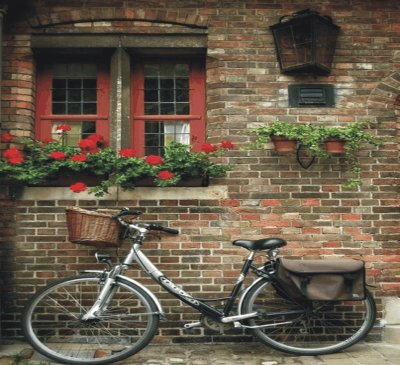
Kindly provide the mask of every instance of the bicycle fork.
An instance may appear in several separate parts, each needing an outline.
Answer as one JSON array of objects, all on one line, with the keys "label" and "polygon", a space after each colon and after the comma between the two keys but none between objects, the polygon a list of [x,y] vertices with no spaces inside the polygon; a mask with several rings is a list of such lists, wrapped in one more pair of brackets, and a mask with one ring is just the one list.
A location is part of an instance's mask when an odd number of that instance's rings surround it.
[{"label": "bicycle fork", "polygon": [[104,312],[107,308],[117,288],[115,285],[115,278],[117,275],[117,271],[122,271],[117,267],[107,274],[105,273],[102,274],[107,276],[105,280],[104,279],[104,284],[95,302],[92,306],[80,319],[81,322],[89,322],[98,319],[99,315]]}]

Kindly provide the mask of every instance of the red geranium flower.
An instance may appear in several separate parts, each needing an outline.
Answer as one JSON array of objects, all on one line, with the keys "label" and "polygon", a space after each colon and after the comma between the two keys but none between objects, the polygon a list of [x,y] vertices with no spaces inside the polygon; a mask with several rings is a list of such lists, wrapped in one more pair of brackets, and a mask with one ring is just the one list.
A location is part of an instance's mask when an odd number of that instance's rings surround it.
[{"label": "red geranium flower", "polygon": [[153,165],[159,165],[164,163],[163,159],[160,156],[156,155],[148,155],[145,160],[148,164]]},{"label": "red geranium flower", "polygon": [[24,158],[22,154],[18,149],[14,148],[9,148],[3,152],[3,158],[9,163],[13,165],[21,163],[24,161]]},{"label": "red geranium flower", "polygon": [[0,141],[6,143],[8,143],[14,140],[14,137],[8,132],[4,132],[2,133],[1,133],[0,137]]},{"label": "red geranium flower", "polygon": [[66,156],[67,155],[63,152],[59,151],[54,151],[50,153],[50,157],[56,160],[61,160],[59,161],[65,160]]},{"label": "red geranium flower", "polygon": [[167,170],[163,170],[158,173],[158,177],[162,180],[168,180],[174,177],[174,174]]},{"label": "red geranium flower", "polygon": [[218,146],[206,143],[204,144],[202,144],[201,149],[204,152],[209,153],[214,152],[218,150]]},{"label": "red geranium flower", "polygon": [[100,147],[104,145],[105,141],[103,136],[98,134],[92,134],[88,136],[87,135],[87,139],[94,141],[98,147]]},{"label": "red geranium flower", "polygon": [[22,156],[20,157],[15,157],[8,159],[8,163],[12,165],[14,165],[24,162],[24,158]]},{"label": "red geranium flower", "polygon": [[18,158],[22,157],[22,155],[20,151],[15,148],[9,148],[3,152],[3,157],[7,160],[9,160],[13,158]]},{"label": "red geranium flower", "polygon": [[87,156],[84,154],[78,154],[76,155],[75,155],[71,157],[71,161],[76,162],[83,162],[87,161]]},{"label": "red geranium flower", "polygon": [[233,149],[234,147],[234,145],[231,140],[226,140],[221,142],[221,147],[224,149]]},{"label": "red geranium flower", "polygon": [[81,149],[83,153],[95,153],[99,152],[99,149],[95,140],[87,139],[81,139],[78,144]]},{"label": "red geranium flower", "polygon": [[67,125],[60,125],[56,127],[56,131],[60,131],[61,133],[70,131],[72,130],[71,126]]},{"label": "red geranium flower", "polygon": [[87,189],[87,185],[85,183],[81,182],[77,182],[77,183],[70,185],[69,189],[74,192],[77,193],[79,193],[86,190]]},{"label": "red geranium flower", "polygon": [[136,153],[135,149],[131,148],[123,148],[125,149],[121,149],[119,153],[120,155],[121,156],[127,158],[131,157],[135,157]]}]

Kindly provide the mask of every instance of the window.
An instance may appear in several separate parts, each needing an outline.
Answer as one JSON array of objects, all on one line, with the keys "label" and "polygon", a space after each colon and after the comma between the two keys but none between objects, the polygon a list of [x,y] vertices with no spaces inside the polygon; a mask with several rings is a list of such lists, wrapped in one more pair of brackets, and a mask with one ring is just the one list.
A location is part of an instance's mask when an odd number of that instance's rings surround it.
[{"label": "window", "polygon": [[109,75],[105,65],[88,62],[64,62],[62,63],[46,64],[38,69],[37,90],[36,137],[41,140],[48,139],[56,139],[60,138],[56,130],[57,126],[65,123],[71,127],[66,144],[75,145],[81,139],[91,134],[98,134],[103,136],[106,144],[109,139]]},{"label": "window", "polygon": [[[86,56],[73,56],[69,59],[51,63],[39,63],[37,74],[36,138],[41,140],[61,138],[56,129],[60,124],[68,124],[72,129],[67,135],[69,145],[76,145],[79,140],[91,134],[98,134],[104,137],[105,143],[117,147],[133,147],[139,155],[162,154],[165,146],[172,141],[191,144],[197,152],[205,141],[205,77],[204,56],[196,56],[190,59],[177,56],[170,60],[168,56],[163,55],[163,61],[139,58],[117,50],[121,57],[111,57],[110,64],[103,62],[93,62]],[[116,137],[110,142],[110,134]],[[105,59],[105,54],[98,59]]]},{"label": "window", "polygon": [[173,141],[189,144],[193,144],[194,150],[199,150],[205,138],[205,122],[204,118],[205,108],[205,76],[204,67],[200,62],[192,61],[158,62],[147,61],[134,65],[132,75],[133,79],[132,84],[133,89],[132,96],[132,102],[133,146],[140,155],[162,154],[164,146]]}]

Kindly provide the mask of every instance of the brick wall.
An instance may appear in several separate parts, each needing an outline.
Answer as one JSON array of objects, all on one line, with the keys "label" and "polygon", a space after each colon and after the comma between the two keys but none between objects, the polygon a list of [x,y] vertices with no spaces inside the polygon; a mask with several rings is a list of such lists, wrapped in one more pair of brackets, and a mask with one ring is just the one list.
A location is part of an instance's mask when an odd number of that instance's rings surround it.
[{"label": "brick wall", "polygon": [[[282,252],[292,256],[325,257],[334,255],[363,258],[367,263],[368,277],[382,313],[381,298],[399,296],[400,255],[399,236],[398,146],[400,75],[399,5],[397,1],[320,0],[300,1],[151,1],[118,1],[87,1],[83,10],[81,0],[68,2],[44,0],[31,5],[24,14],[10,15],[5,20],[2,103],[3,120],[1,128],[15,135],[33,135],[35,63],[30,44],[31,34],[52,33],[184,33],[192,29],[208,30],[207,70],[207,134],[211,142],[230,137],[239,147],[252,140],[248,131],[252,126],[277,119],[335,125],[370,116],[378,121],[376,133],[388,139],[380,149],[368,147],[360,151],[364,185],[354,192],[341,187],[345,177],[342,158],[337,157],[327,162],[318,161],[306,170],[301,168],[293,155],[278,155],[269,148],[262,150],[233,150],[228,157],[233,166],[228,178],[211,182],[225,192],[223,197],[214,198],[204,190],[185,190],[185,199],[181,198],[183,190],[168,190],[168,198],[151,198],[138,192],[140,198],[121,199],[63,198],[65,191],[55,190],[53,199],[35,198],[35,188],[29,188],[13,202],[2,192],[0,204],[0,255],[2,264],[3,336],[19,336],[18,323],[20,311],[27,298],[36,288],[57,277],[68,275],[81,268],[95,268],[90,249],[66,243],[64,206],[74,204],[89,207],[136,206],[146,211],[143,219],[160,220],[181,231],[181,236],[152,240],[147,247],[150,255],[166,274],[195,293],[204,292],[209,295],[228,290],[243,259],[243,252],[230,246],[230,240],[242,237],[282,236],[290,243]],[[324,77],[285,76],[280,73],[269,27],[282,16],[308,7],[332,18],[341,28],[331,76]],[[287,88],[290,83],[322,82],[335,84],[336,108],[288,108]],[[198,319],[190,308],[178,307],[178,303],[151,285],[160,296],[168,314],[168,322],[163,322],[159,341],[185,341],[181,329],[184,322]],[[132,277],[143,276],[134,270]]]}]

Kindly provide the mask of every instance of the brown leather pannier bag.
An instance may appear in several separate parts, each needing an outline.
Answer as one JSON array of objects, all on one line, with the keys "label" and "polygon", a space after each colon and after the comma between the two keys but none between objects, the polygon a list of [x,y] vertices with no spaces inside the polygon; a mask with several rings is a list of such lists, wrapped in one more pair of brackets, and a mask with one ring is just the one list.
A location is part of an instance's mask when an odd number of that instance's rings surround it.
[{"label": "brown leather pannier bag", "polygon": [[301,299],[329,301],[338,301],[361,300],[365,299],[365,270],[363,261],[350,259],[330,260],[295,260],[280,258],[278,265],[277,278],[279,283],[284,289],[285,294],[294,299]]}]

